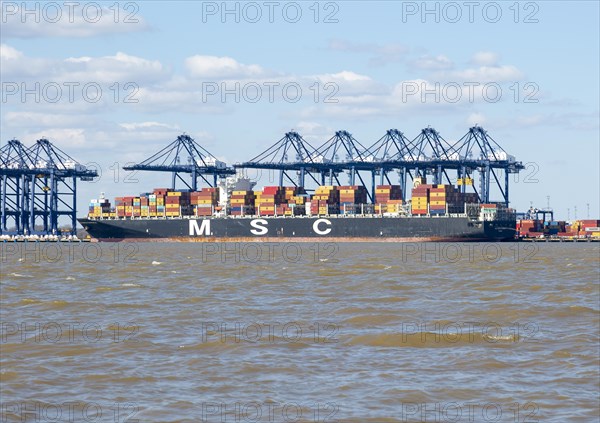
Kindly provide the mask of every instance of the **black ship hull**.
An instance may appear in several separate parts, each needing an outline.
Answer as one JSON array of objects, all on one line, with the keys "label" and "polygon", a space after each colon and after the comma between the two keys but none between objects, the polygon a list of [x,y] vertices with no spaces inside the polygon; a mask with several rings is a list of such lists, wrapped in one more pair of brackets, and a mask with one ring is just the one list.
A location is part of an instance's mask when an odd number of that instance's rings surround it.
[{"label": "black ship hull", "polygon": [[515,221],[473,221],[465,217],[330,217],[258,217],[198,218],[172,218],[96,219],[80,218],[79,222],[93,238],[105,241],[134,240],[158,240],[165,239],[189,241],[227,241],[285,239],[301,240],[396,241],[498,241],[513,240],[515,235]]}]

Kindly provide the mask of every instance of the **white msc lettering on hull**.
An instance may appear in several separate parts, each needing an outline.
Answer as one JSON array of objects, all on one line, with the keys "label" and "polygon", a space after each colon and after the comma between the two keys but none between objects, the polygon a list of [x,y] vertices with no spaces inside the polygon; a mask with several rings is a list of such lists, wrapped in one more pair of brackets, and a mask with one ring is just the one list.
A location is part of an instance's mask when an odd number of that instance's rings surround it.
[{"label": "white msc lettering on hull", "polygon": [[[250,223],[253,228],[256,228],[249,231],[254,235],[264,235],[268,233],[268,221],[264,219],[255,219],[250,222]],[[260,226],[263,225],[265,226]]]},{"label": "white msc lettering on hull", "polygon": [[210,220],[202,220],[202,222],[200,226],[198,226],[198,224],[197,220],[190,220],[189,223],[189,236],[194,236],[203,235],[207,236],[211,234],[210,227]]},{"label": "white msc lettering on hull", "polygon": [[313,230],[316,234],[321,235],[326,235],[330,233],[332,229],[330,227],[326,229],[322,230],[318,228],[321,223],[331,226],[331,222],[327,219],[317,219],[313,224]]}]

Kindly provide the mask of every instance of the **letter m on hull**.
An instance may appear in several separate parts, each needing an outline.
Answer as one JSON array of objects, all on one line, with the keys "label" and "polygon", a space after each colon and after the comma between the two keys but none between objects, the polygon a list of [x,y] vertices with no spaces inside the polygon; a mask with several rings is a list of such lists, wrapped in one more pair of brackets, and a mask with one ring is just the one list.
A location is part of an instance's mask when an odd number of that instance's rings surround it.
[{"label": "letter m on hull", "polygon": [[202,220],[200,227],[197,220],[189,220],[189,236],[198,236],[202,235],[209,236],[211,232],[210,229],[210,220]]}]

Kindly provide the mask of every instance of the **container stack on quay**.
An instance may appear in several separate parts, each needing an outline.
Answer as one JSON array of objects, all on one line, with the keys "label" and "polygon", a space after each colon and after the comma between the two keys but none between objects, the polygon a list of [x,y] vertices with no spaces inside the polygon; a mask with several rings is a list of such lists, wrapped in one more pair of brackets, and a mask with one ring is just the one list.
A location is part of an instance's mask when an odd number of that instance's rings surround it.
[{"label": "container stack on quay", "polygon": [[593,220],[588,219],[584,220],[578,220],[574,221],[569,224],[565,222],[549,222],[547,226],[553,230],[558,226],[558,230],[557,235],[560,237],[585,237],[600,238],[600,220]]},{"label": "container stack on quay", "polygon": [[594,238],[600,238],[600,220],[591,220],[588,219],[584,220],[580,220],[575,222],[578,228],[578,234],[588,236]]},{"label": "container stack on quay", "polygon": [[255,211],[255,203],[256,197],[254,191],[249,190],[247,191],[233,191],[230,200],[230,214],[236,216],[250,215],[254,215]]},{"label": "container stack on quay", "polygon": [[190,203],[194,210],[194,216],[209,216],[213,215],[215,211],[218,207],[219,196],[219,192],[217,188],[204,188],[199,191],[195,191],[190,193]]},{"label": "container stack on quay", "polygon": [[517,220],[517,233],[520,238],[546,238],[550,237],[565,238],[585,238],[600,239],[600,220],[577,220],[570,223],[563,221],[549,221],[545,222],[541,220],[529,219]]},{"label": "container stack on quay", "polygon": [[526,219],[518,220],[516,229],[520,237],[537,237],[543,234],[543,222],[538,220]]},{"label": "container stack on quay", "polygon": [[376,187],[375,196],[376,212],[380,214],[383,213],[398,213],[403,203],[402,198],[402,190],[400,185],[380,185]]},{"label": "container stack on quay", "polygon": [[316,189],[314,194],[311,199],[311,205],[310,209],[312,215],[330,215],[339,214],[340,208],[340,192],[336,186],[321,186]]}]

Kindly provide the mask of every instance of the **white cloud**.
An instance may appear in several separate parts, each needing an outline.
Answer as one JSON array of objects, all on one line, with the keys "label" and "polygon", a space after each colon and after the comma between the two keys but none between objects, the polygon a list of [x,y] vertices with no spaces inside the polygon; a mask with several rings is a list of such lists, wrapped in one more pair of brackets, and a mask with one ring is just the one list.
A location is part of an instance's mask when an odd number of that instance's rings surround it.
[{"label": "white cloud", "polygon": [[328,139],[335,133],[335,129],[329,126],[324,125],[320,123],[312,121],[300,121],[295,125],[294,130],[300,134],[312,147],[317,148],[324,142]]},{"label": "white cloud", "polygon": [[372,56],[369,60],[369,63],[374,66],[382,66],[387,64],[404,60],[410,49],[405,45],[398,43],[394,43],[382,45],[371,43],[358,43],[346,40],[338,39],[334,39],[329,42],[328,48],[331,50],[343,52],[356,53],[366,53]]},{"label": "white cloud", "polygon": [[3,23],[3,37],[8,38],[71,37],[70,38],[88,37],[150,30],[150,27],[139,13],[137,4],[133,2],[127,3],[127,10],[117,8],[98,7],[98,3],[83,3],[71,2],[72,7],[66,2],[35,2],[27,5],[27,10],[21,7],[23,3],[11,2],[4,2],[2,7]]},{"label": "white cloud", "polygon": [[471,63],[478,66],[494,66],[498,65],[499,57],[498,53],[483,51],[482,52],[478,52],[473,55],[471,59]]},{"label": "white cloud", "polygon": [[30,143],[38,139],[45,138],[53,142],[58,141],[57,145],[62,149],[76,148],[85,146],[87,142],[84,128],[49,128],[39,131],[30,133],[23,138],[30,141]]},{"label": "white cloud", "polygon": [[466,121],[469,126],[471,126],[480,125],[478,126],[484,125],[487,121],[486,117],[481,113],[476,112],[478,113],[472,113],[468,116]]},{"label": "white cloud", "polygon": [[[331,93],[332,98],[338,99],[341,97],[358,96],[377,93],[382,94],[388,89],[382,84],[378,83],[368,76],[345,70],[340,72],[316,75],[311,79],[306,77],[306,85],[310,86],[314,84],[315,80],[320,82],[322,86],[322,93],[324,97]],[[335,84],[335,86],[327,85],[325,84]]]},{"label": "white cloud", "polygon": [[132,122],[130,123],[121,123],[118,125],[129,131],[132,131],[142,129],[159,128],[174,129],[179,129],[177,125],[172,125],[164,123],[156,122]]},{"label": "white cloud", "polygon": [[347,81],[351,82],[360,81],[372,81],[372,79],[366,75],[362,75],[349,71],[343,71],[338,73],[332,74],[326,74],[322,76],[319,76],[320,79],[324,80],[333,81],[331,80],[338,81]]},{"label": "white cloud", "polygon": [[410,63],[411,67],[422,70],[441,70],[450,69],[453,67],[453,63],[447,56],[443,55],[432,56],[424,55],[414,60]]},{"label": "white cloud", "polygon": [[518,68],[512,65],[499,65],[497,66],[482,66],[478,68],[472,68],[458,71],[448,72],[437,74],[442,78],[452,81],[464,81],[484,83],[493,82],[497,83],[511,81],[517,81],[522,79],[524,75]]},{"label": "white cloud", "polygon": [[[27,56],[21,52],[3,43],[1,52],[3,61],[3,77],[5,81],[15,80],[19,82],[29,80],[43,84],[50,82],[58,83],[71,82],[76,82],[82,85],[90,82],[111,85],[117,82],[123,84],[129,82],[133,82],[140,85],[145,82],[154,81],[162,81],[171,74],[158,60],[149,60],[119,52],[112,56],[90,57],[86,56],[61,59],[33,58]],[[4,61],[5,56],[9,59]]]},{"label": "white cloud", "polygon": [[201,78],[219,78],[220,80],[228,78],[243,78],[264,76],[265,72],[259,65],[248,65],[242,64],[230,57],[207,56],[203,55],[196,55],[187,58],[185,61],[186,68],[192,77]]},{"label": "white cloud", "polygon": [[19,59],[22,57],[22,53],[14,48],[9,46],[6,44],[0,44],[0,59],[4,61],[5,60],[14,60]]}]

